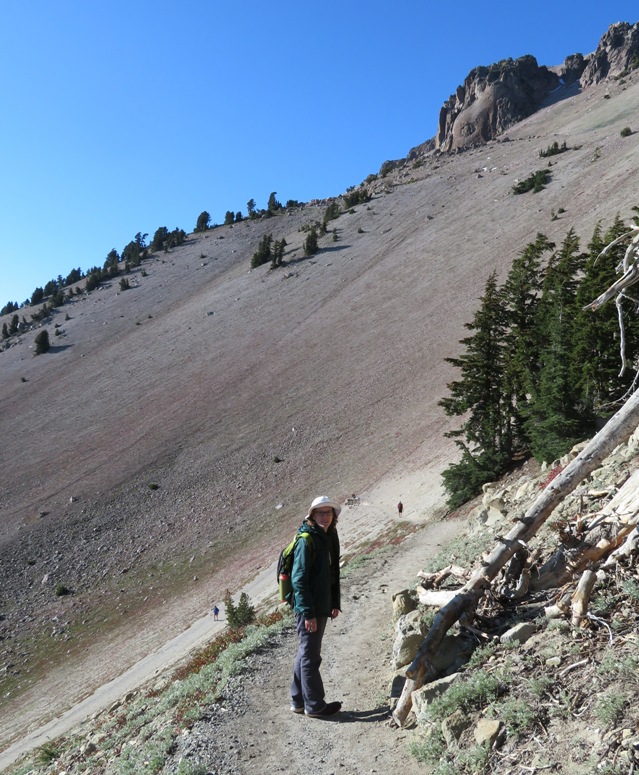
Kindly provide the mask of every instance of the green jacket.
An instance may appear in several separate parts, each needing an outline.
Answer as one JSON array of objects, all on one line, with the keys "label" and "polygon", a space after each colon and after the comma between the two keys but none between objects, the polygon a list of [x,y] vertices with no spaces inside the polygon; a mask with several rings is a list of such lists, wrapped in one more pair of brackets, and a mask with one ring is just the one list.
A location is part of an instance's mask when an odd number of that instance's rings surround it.
[{"label": "green jacket", "polygon": [[298,540],[295,546],[291,577],[294,600],[294,610],[306,619],[325,616],[330,617],[333,609],[340,609],[340,584],[339,561],[340,551],[339,538],[336,531],[325,532],[312,522],[305,521],[297,532],[311,533],[312,545],[305,539]]}]

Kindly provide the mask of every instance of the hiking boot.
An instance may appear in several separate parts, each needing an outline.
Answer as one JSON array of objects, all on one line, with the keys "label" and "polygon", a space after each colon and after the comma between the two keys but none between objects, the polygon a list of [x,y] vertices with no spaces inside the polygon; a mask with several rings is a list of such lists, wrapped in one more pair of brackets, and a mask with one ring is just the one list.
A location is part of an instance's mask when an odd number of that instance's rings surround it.
[{"label": "hiking boot", "polygon": [[312,718],[327,718],[336,715],[341,709],[341,702],[335,701],[336,702],[327,703],[321,710],[314,712],[305,711],[305,715]]},{"label": "hiking boot", "polygon": [[304,707],[297,707],[293,705],[289,709],[294,713],[299,714],[303,714],[304,712]]}]

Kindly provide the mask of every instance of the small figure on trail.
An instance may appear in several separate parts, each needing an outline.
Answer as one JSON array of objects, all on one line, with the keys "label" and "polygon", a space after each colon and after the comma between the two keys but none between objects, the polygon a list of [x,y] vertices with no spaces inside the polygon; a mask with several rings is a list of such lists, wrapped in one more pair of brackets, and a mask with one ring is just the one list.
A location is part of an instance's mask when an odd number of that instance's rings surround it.
[{"label": "small figure on trail", "polygon": [[298,540],[295,545],[291,578],[293,590],[293,602],[299,643],[294,665],[294,672],[291,687],[291,711],[314,718],[324,718],[336,715],[341,710],[341,702],[326,702],[324,688],[320,672],[322,640],[328,620],[336,618],[340,611],[340,572],[339,568],[340,546],[336,527],[341,508],[335,501],[325,496],[320,496],[312,501],[308,514],[298,532],[310,534],[312,541]]},{"label": "small figure on trail", "polygon": [[401,500],[400,500],[397,505],[398,513],[401,518],[403,511],[403,504]]},{"label": "small figure on trail", "polygon": [[219,621],[219,609],[216,605],[215,607],[214,605],[213,610],[214,621]]}]

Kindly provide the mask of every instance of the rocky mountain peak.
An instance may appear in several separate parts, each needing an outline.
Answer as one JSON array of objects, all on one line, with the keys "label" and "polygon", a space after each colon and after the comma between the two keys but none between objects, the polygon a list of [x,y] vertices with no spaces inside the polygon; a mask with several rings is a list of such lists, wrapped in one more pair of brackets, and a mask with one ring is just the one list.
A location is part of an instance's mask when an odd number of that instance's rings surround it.
[{"label": "rocky mountain peak", "polygon": [[578,82],[581,88],[587,88],[607,78],[617,78],[639,66],[639,22],[633,25],[626,22],[617,22],[610,27],[602,37],[595,52],[586,56],[576,53],[567,57],[563,65],[551,68],[538,64],[534,56],[528,55],[515,60],[508,59],[489,66],[481,66],[471,70],[463,83],[441,108],[435,146],[439,151],[453,151],[485,143],[538,110],[550,91],[561,85],[571,85]]},{"label": "rocky mountain peak", "polygon": [[473,69],[441,109],[436,144],[438,149],[448,151],[485,143],[515,123],[525,118],[536,110],[550,90],[560,84],[559,76],[544,66],[539,66],[534,56],[527,55],[516,60],[508,59],[487,67],[481,66]]},{"label": "rocky mountain peak", "polygon": [[636,69],[639,65],[639,22],[633,25],[626,22],[617,22],[611,26],[601,39],[595,52],[586,57],[585,67],[580,79],[580,86],[584,88],[598,83],[606,78],[618,77],[631,70]]}]

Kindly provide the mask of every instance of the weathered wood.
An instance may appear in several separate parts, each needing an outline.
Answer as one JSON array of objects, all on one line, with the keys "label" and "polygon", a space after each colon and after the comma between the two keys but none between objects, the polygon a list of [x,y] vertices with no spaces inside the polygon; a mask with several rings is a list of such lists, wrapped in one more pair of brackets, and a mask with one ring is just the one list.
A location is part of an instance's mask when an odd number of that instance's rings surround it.
[{"label": "weathered wood", "polygon": [[626,537],[623,543],[618,548],[614,550],[602,565],[604,569],[615,565],[621,557],[628,557],[639,550],[639,527],[635,527]]},{"label": "weathered wood", "polygon": [[582,626],[586,617],[593,587],[596,581],[596,574],[591,570],[586,570],[582,575],[578,585],[572,597],[572,625],[576,627]]},{"label": "weathered wood", "polygon": [[582,543],[577,547],[568,551],[563,547],[553,554],[540,570],[531,587],[535,591],[557,588],[569,582],[573,576],[591,564],[596,564],[622,544],[625,538],[633,528],[629,526],[624,526],[612,538],[602,538],[594,544]]},{"label": "weathered wood", "polygon": [[442,607],[448,604],[457,594],[457,590],[441,590],[423,589],[418,587],[417,592],[419,603],[423,605]]},{"label": "weathered wood", "polygon": [[[398,725],[402,726],[412,707],[412,692],[420,687],[428,680],[432,680],[435,676],[435,671],[432,664],[433,658],[449,628],[467,611],[476,607],[482,593],[479,590],[458,595],[439,611],[420,648],[413,662],[406,672],[407,679],[399,701],[393,713],[393,718]],[[417,671],[412,671],[415,664]]]},{"label": "weathered wood", "polygon": [[535,535],[561,501],[577,487],[592,471],[596,470],[613,450],[628,439],[639,423],[639,391],[635,391],[624,405],[561,473],[551,481],[525,514],[487,557],[482,558],[482,566],[473,572],[469,580],[461,589],[456,597],[441,610],[430,628],[418,653],[406,672],[408,679],[392,718],[402,727],[412,706],[412,692],[421,687],[432,663],[430,643],[441,643],[446,633],[468,606],[462,606],[460,602],[469,594],[476,593],[493,580],[507,561]]},{"label": "weathered wood", "polygon": [[467,570],[459,566],[451,564],[439,571],[430,573],[421,570],[416,574],[421,580],[421,587],[425,589],[436,588],[440,586],[448,577],[452,575],[458,578],[462,578],[466,579],[469,575]]}]

